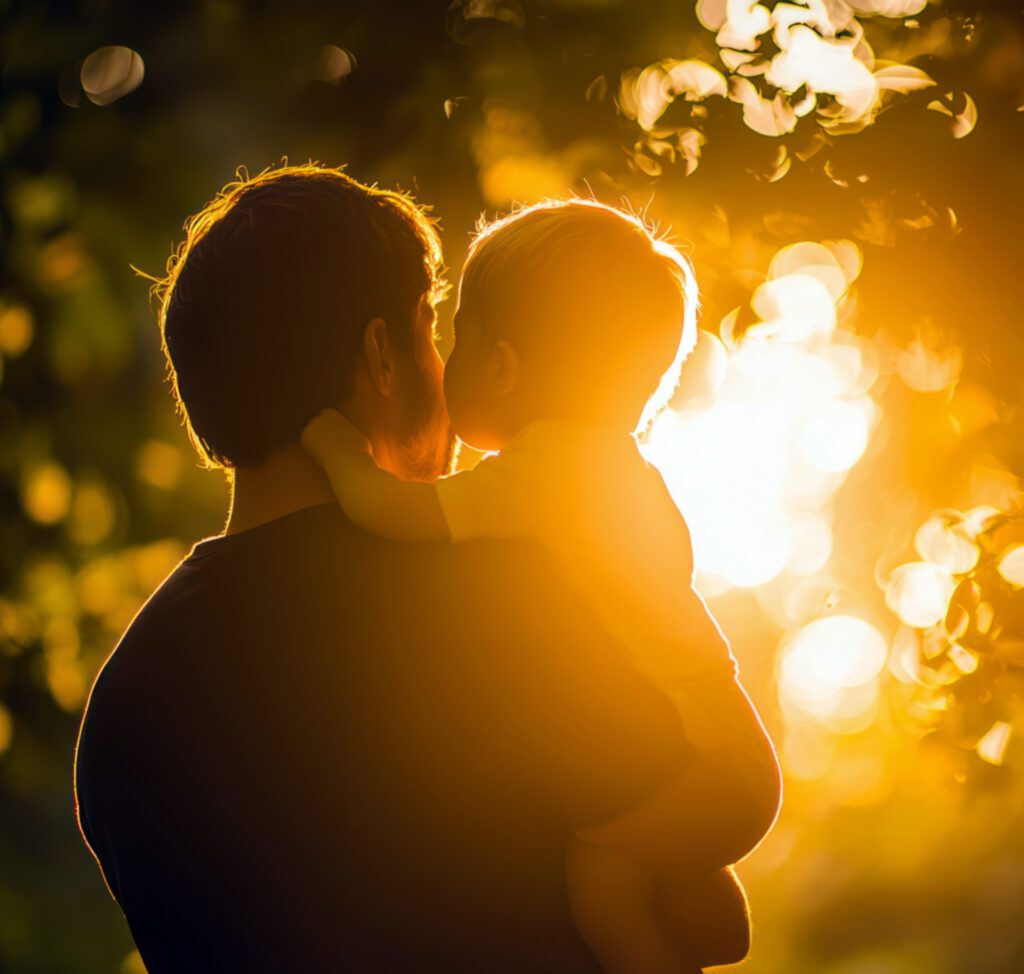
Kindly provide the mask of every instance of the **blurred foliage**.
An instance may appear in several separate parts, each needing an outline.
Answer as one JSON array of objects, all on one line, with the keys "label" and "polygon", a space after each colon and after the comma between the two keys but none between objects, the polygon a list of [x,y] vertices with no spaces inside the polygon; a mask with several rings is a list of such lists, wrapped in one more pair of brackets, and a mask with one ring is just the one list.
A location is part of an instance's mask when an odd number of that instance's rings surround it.
[{"label": "blurred foliage", "polygon": [[[956,749],[968,749],[990,765],[1003,765],[1012,735],[1014,719],[1020,717],[1024,672],[1024,517],[1004,514],[991,507],[980,507],[966,515],[956,511],[941,511],[918,529],[914,545],[925,560],[901,565],[888,576],[887,595],[893,609],[909,627],[898,636],[893,650],[897,671],[924,688],[914,706],[918,715],[934,729],[934,739]],[[964,762],[960,774],[979,769],[977,764]]]},{"label": "blurred foliage", "polygon": [[[412,189],[442,217],[449,263],[457,271],[478,213],[573,190],[645,210],[693,257],[702,291],[704,325],[724,340],[718,406],[676,414],[660,460],[718,477],[723,450],[690,460],[685,439],[757,388],[773,402],[831,362],[846,384],[794,412],[787,436],[818,464],[813,510],[791,475],[786,496],[767,504],[763,471],[746,466],[733,514],[748,506],[786,515],[787,557],[757,578],[727,578],[712,599],[786,764],[786,807],[774,833],[739,869],[751,889],[757,931],[749,971],[821,974],[1005,972],[1024,965],[1024,936],[1013,918],[1024,887],[1020,729],[1021,607],[1021,342],[1014,286],[1021,260],[1024,15],[1020,4],[959,0],[810,0],[798,2],[567,0],[456,0],[452,4],[372,0],[335,4],[203,0],[157,7],[114,0],[0,2],[0,959],[2,971],[138,971],[127,932],[74,828],[69,777],[78,717],[93,675],[142,601],[195,539],[220,529],[226,493],[220,480],[194,463],[167,397],[146,286],[128,265],[158,273],[184,220],[243,164],[256,171],[284,157],[349,163],[354,176]],[[837,459],[836,438],[854,415],[868,418]],[[755,455],[749,424],[736,429],[735,455]],[[748,537],[739,554],[756,563],[768,542]],[[808,409],[838,419],[807,431]],[[798,533],[814,557],[793,558]],[[804,313],[813,292],[821,318]]]}]

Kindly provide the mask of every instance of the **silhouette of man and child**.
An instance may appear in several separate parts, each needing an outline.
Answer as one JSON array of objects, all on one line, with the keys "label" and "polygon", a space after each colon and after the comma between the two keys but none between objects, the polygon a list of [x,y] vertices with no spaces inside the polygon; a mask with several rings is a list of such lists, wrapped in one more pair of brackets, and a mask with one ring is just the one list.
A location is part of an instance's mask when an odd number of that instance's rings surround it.
[{"label": "silhouette of man and child", "polygon": [[[127,920],[149,972],[211,970],[690,972],[743,959],[750,947],[746,898],[731,866],[759,843],[775,819],[781,796],[777,759],[723,635],[694,588],[690,534],[657,471],[643,460],[637,439],[678,388],[697,338],[697,291],[689,262],[633,214],[589,200],[550,201],[518,210],[478,230],[459,280],[453,351],[444,365],[437,351],[434,305],[445,295],[440,244],[433,223],[409,196],[362,185],[337,168],[285,166],[229,185],[193,219],[158,288],[162,344],[178,409],[203,462],[232,472],[232,503],[224,533],[199,542],[142,608],[97,678],[82,723],[75,769],[79,826]],[[485,453],[475,468],[449,473],[457,440]]]}]

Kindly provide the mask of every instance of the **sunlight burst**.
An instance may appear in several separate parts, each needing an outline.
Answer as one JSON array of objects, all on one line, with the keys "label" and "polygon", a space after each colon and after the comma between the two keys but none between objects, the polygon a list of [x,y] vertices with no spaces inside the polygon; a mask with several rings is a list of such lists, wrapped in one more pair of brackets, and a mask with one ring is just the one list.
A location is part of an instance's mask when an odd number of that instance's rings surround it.
[{"label": "sunlight burst", "polygon": [[886,639],[878,629],[864,619],[847,615],[834,615],[815,620],[800,629],[783,644],[779,661],[779,696],[784,712],[795,718],[814,718],[838,732],[855,732],[864,728],[872,720],[878,704],[878,676],[886,662],[888,650]]},{"label": "sunlight burst", "polygon": [[[838,327],[838,310],[860,268],[855,246],[802,243],[782,249],[772,262],[768,279],[756,290],[750,305],[760,318],[728,352],[711,336],[703,337],[693,358],[683,366],[683,385],[676,407],[658,418],[645,445],[645,454],[657,466],[690,525],[700,585],[708,596],[732,587],[751,587],[766,584],[785,572],[803,576],[826,566],[832,554],[831,499],[867,448],[880,411],[869,394],[875,375],[858,337]],[[714,393],[694,398],[689,388],[702,386],[686,370],[715,370],[702,385]],[[710,347],[720,349],[713,355],[700,352]]]}]

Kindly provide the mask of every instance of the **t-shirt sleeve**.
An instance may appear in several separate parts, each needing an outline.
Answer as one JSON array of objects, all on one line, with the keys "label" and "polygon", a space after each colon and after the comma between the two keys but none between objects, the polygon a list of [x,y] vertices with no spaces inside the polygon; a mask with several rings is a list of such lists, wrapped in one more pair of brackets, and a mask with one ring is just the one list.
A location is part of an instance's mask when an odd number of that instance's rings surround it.
[{"label": "t-shirt sleeve", "polygon": [[540,486],[546,474],[546,463],[540,451],[527,444],[513,444],[502,452],[485,457],[472,469],[436,481],[437,494],[453,541],[457,542],[483,538],[537,538],[541,499]]},{"label": "t-shirt sleeve", "polygon": [[521,719],[517,721],[535,773],[571,828],[577,829],[608,822],[657,794],[680,774],[694,756],[680,720],[668,697],[637,672],[620,646],[612,640],[555,575],[540,565],[523,569],[521,596],[527,603],[519,637],[523,642],[517,686]]}]

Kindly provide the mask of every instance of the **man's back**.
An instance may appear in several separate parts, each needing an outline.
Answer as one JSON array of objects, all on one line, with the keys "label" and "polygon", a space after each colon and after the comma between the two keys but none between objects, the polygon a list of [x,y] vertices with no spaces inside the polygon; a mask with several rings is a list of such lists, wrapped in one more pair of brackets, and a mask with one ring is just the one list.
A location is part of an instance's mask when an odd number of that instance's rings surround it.
[{"label": "man's back", "polygon": [[572,925],[564,893],[563,850],[570,830],[609,819],[656,792],[690,757],[670,704],[631,670],[621,653],[583,613],[532,548],[509,545],[396,545],[359,533],[332,504],[305,509],[247,532],[201,543],[142,610],[98,680],[84,720],[76,768],[81,824],[151,972],[215,970],[488,971],[596,971],[597,966]]}]

